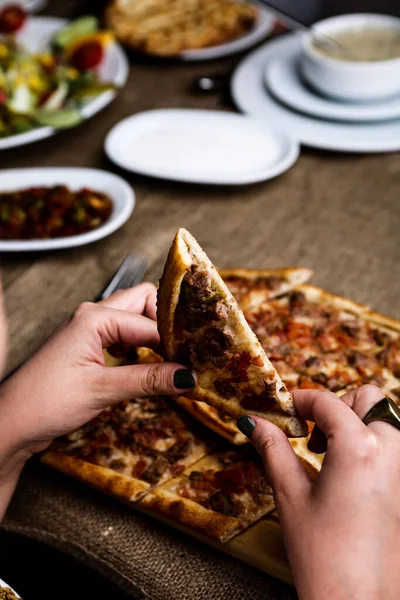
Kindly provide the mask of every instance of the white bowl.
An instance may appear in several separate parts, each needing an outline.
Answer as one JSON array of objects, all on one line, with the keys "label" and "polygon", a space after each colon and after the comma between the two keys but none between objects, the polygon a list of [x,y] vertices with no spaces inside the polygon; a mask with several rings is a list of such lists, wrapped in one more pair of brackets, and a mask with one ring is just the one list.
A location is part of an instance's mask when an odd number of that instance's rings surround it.
[{"label": "white bowl", "polygon": [[[339,100],[368,102],[400,94],[400,58],[372,62],[353,62],[326,56],[313,47],[313,35],[307,32],[303,34],[300,66],[302,74],[308,83],[319,92]],[[367,28],[393,28],[400,34],[400,18],[377,14],[348,14],[327,19],[319,22],[312,27],[314,31],[330,37],[348,30]]]}]

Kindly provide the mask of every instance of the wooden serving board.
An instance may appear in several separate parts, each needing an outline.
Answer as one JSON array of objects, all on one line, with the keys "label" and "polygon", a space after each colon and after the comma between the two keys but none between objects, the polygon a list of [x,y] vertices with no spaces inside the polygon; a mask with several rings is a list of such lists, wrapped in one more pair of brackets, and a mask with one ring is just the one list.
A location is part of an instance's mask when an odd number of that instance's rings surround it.
[{"label": "wooden serving board", "polygon": [[[283,541],[282,533],[277,513],[274,511],[229,541],[224,543],[211,539],[160,515],[149,511],[140,502],[132,502],[124,501],[131,507],[173,527],[256,568],[289,584],[293,584],[292,576]],[[375,323],[400,332],[400,322],[369,311],[364,317]],[[107,366],[119,366],[123,360],[113,358],[105,351],[105,358]]]},{"label": "wooden serving board", "polygon": [[179,525],[173,521],[145,510],[138,502],[129,506],[160,521],[240,560],[245,563],[289,584],[293,585],[293,580],[283,541],[282,532],[276,511],[265,517],[229,541],[224,543],[212,539],[202,535],[188,528]]}]

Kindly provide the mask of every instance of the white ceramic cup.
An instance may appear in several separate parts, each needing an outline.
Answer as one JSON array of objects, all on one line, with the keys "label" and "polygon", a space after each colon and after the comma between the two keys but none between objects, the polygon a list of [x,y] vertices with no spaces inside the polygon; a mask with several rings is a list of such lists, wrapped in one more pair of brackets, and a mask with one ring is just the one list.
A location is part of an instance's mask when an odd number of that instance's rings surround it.
[{"label": "white ceramic cup", "polygon": [[[302,51],[300,61],[300,69],[305,79],[311,86],[324,95],[332,97],[338,100],[365,102],[378,100],[400,94],[400,57],[387,60],[366,62],[342,60],[324,55],[313,46],[313,37],[310,32],[302,34]],[[346,31],[367,28],[392,28],[400,34],[400,18],[377,14],[349,14],[334,17],[316,23],[313,27],[314,31],[330,37]]]}]

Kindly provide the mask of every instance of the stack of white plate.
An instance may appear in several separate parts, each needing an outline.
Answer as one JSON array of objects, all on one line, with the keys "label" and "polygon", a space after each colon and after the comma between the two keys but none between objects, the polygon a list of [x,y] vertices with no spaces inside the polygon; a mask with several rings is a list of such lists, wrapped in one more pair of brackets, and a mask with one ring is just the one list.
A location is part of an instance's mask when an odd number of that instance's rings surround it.
[{"label": "stack of white plate", "polygon": [[304,145],[327,150],[355,152],[388,152],[400,150],[400,96],[367,103],[348,102],[336,100],[320,95],[305,83],[300,72],[299,63],[302,47],[301,37],[297,34],[288,34],[266,44],[249,55],[241,62],[232,79],[232,95],[241,111],[287,131]]}]

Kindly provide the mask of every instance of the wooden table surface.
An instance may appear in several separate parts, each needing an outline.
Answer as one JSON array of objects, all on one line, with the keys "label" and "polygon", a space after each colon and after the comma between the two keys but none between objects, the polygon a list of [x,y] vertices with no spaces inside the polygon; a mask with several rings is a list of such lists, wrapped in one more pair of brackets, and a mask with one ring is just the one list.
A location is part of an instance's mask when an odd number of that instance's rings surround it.
[{"label": "wooden table surface", "polygon": [[[275,180],[246,187],[206,187],[169,183],[120,172],[135,189],[137,201],[136,209],[126,225],[107,239],[86,247],[43,254],[3,254],[1,270],[9,321],[9,369],[15,367],[41,344],[61,320],[72,312],[80,302],[94,297],[102,289],[126,254],[132,250],[145,254],[149,262],[148,279],[156,281],[160,274],[174,233],[180,225],[188,228],[200,241],[216,264],[222,267],[276,267],[290,265],[302,265],[315,269],[315,282],[334,292],[349,295],[355,300],[370,303],[375,309],[400,318],[400,308],[397,300],[399,285],[400,163],[398,154],[360,156],[319,152],[303,148],[300,159],[292,169]],[[83,166],[118,171],[105,157],[103,150],[104,139],[111,127],[124,117],[143,110],[165,107],[225,108],[217,95],[198,96],[191,91],[192,82],[197,75],[226,71],[236,64],[238,57],[202,64],[155,62],[132,57],[129,81],[118,97],[108,108],[80,127],[35,144],[2,152],[0,158],[1,168],[44,166]],[[45,13],[70,17],[85,8],[85,3],[70,1],[50,3]]]}]

